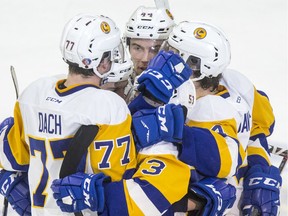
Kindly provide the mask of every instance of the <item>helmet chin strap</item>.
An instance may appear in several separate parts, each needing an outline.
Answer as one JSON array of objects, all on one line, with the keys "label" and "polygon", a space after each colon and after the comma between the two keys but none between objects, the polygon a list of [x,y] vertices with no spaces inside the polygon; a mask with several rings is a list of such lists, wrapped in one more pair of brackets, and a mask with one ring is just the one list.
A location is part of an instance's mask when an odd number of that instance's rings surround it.
[{"label": "helmet chin strap", "polygon": [[111,71],[111,70],[108,71],[103,74],[100,74],[98,70],[97,69],[96,67],[94,70],[93,68],[94,73],[100,78],[102,78],[108,75]]},{"label": "helmet chin strap", "polygon": [[198,81],[203,79],[204,77],[205,79],[205,75],[202,73],[199,77],[193,78],[190,79],[193,81]]}]

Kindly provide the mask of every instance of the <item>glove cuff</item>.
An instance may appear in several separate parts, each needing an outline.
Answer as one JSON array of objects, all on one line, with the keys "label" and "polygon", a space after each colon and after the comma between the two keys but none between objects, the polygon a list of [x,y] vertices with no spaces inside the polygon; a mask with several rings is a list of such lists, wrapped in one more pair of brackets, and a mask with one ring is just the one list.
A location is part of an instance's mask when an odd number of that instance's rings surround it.
[{"label": "glove cuff", "polygon": [[251,190],[261,188],[267,189],[279,193],[279,188],[281,187],[282,183],[282,178],[281,176],[278,168],[273,166],[268,167],[264,167],[260,165],[255,165],[249,169],[244,180],[244,185],[243,185],[245,190]]},{"label": "glove cuff", "polygon": [[27,173],[17,172],[8,171],[4,170],[1,170],[0,173],[0,192],[3,196],[8,197],[10,193],[10,192],[17,183],[27,175]]}]

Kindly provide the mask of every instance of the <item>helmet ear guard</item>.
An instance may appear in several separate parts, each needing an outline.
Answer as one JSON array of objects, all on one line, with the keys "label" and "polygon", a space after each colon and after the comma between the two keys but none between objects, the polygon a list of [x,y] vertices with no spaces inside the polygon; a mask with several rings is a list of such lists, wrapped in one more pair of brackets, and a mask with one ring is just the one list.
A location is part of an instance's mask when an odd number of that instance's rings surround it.
[{"label": "helmet ear guard", "polygon": [[[65,26],[61,37],[60,48],[64,61],[68,63],[76,64],[80,67],[86,69],[93,69],[94,73],[99,77],[102,78],[110,73],[118,67],[113,64],[121,64],[128,61],[123,60],[125,57],[125,50],[123,49],[123,45],[121,41],[121,36],[119,28],[115,25],[114,21],[107,17],[87,14],[79,14],[71,19]],[[98,67],[102,60],[108,57],[110,57],[109,59],[112,63],[110,70],[103,74],[98,71]]]},{"label": "helmet ear guard", "polygon": [[187,119],[191,119],[191,111],[195,105],[196,103],[196,92],[195,87],[191,79],[189,79],[173,91],[173,94],[170,99],[169,102],[169,103],[173,103],[177,105],[180,104],[186,107],[187,109]]}]

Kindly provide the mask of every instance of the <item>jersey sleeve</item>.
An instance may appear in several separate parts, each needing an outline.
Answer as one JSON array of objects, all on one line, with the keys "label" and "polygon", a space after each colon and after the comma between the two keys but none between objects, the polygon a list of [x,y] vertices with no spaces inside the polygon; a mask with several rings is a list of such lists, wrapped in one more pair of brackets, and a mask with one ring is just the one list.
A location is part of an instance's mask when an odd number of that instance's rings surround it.
[{"label": "jersey sleeve", "polygon": [[111,215],[161,215],[175,202],[181,199],[187,192],[190,176],[190,167],[177,159],[176,148],[172,143],[160,142],[161,143],[140,151],[137,158],[139,166],[137,170],[132,177],[118,182],[112,182],[105,186],[106,211]]},{"label": "jersey sleeve", "polygon": [[214,177],[225,178],[234,175],[238,167],[242,162],[245,157],[244,149],[238,138],[237,131],[237,120],[239,117],[237,110],[226,100],[221,97],[213,95],[207,95],[207,96],[197,99],[197,102],[190,115],[189,119],[186,123],[184,130],[181,152],[179,156],[179,159],[193,167],[202,175]]},{"label": "jersey sleeve", "polygon": [[269,166],[271,165],[269,149],[267,139],[273,132],[275,122],[275,118],[273,112],[273,110],[268,97],[264,92],[255,90],[254,93],[254,101],[252,115],[252,126],[250,139],[247,148],[247,158],[249,166],[254,166],[252,165],[259,164]]},{"label": "jersey sleeve", "polygon": [[235,120],[231,119],[214,122],[200,122],[190,121],[188,126],[185,125],[181,152],[179,159],[193,167],[201,174],[207,176],[213,176],[223,178],[234,175],[237,168],[242,162],[245,155],[244,150],[238,139],[237,140],[236,124]]},{"label": "jersey sleeve", "polygon": [[10,122],[10,124],[2,129],[1,130],[0,147],[3,151],[0,151],[1,167],[7,170],[24,171],[28,171],[29,157],[29,148],[25,140],[24,128],[21,114],[18,101],[16,103],[14,109],[14,121]]}]

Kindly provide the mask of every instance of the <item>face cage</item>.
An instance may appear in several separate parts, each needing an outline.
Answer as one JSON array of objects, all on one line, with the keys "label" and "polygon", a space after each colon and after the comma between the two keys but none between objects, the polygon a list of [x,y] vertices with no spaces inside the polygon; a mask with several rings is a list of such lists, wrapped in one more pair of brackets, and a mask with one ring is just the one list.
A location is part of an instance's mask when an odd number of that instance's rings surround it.
[{"label": "face cage", "polygon": [[[176,53],[181,56],[184,60],[187,65],[191,68],[193,72],[197,71],[201,71],[201,59],[198,57],[191,55],[190,55],[186,52],[182,52],[178,49],[175,48],[169,44],[167,40],[165,40],[162,45],[160,50],[169,51],[174,51],[172,52]],[[199,77],[204,78],[202,75]],[[199,80],[201,80],[197,78],[196,78],[194,78]],[[188,59],[187,57],[188,55]]]},{"label": "face cage", "polygon": [[[101,58],[101,60],[99,64],[94,68],[93,69],[94,73],[99,77],[102,78],[107,76],[113,71],[114,65],[115,64],[120,64],[124,63],[126,56],[125,57],[125,52],[124,47],[122,42],[120,42],[120,43],[117,47],[112,50],[104,52]],[[97,69],[100,64],[104,62],[104,61],[108,61],[112,64],[110,68],[110,70],[103,74],[100,73]]]},{"label": "face cage", "polygon": [[[109,50],[109,55],[105,55],[107,59],[108,57],[112,64],[110,69],[111,70],[107,72],[101,77],[102,79],[102,84],[109,82],[116,82],[126,80],[128,79],[130,75],[133,71],[132,67],[132,63],[127,54],[122,43],[120,43],[118,47],[114,49],[113,48],[112,55],[110,51]],[[104,57],[105,52],[102,56]]]}]

